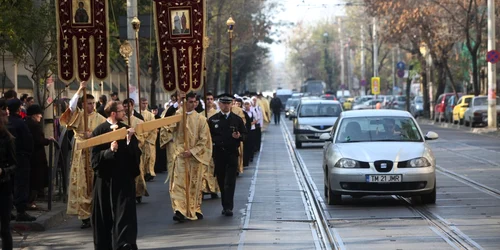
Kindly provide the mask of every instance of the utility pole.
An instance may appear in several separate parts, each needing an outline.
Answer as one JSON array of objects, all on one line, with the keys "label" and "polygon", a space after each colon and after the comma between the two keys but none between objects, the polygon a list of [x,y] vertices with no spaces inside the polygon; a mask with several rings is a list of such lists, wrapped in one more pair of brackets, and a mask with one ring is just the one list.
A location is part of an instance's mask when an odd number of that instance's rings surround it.
[{"label": "utility pole", "polygon": [[342,85],[344,85],[345,78],[344,73],[344,47],[342,31],[342,26],[341,17],[339,17],[338,20],[339,27],[338,27],[340,43],[340,51],[341,69],[341,82],[339,86],[340,87],[341,87],[342,94],[341,97],[344,97],[344,90]]},{"label": "utility pole", "polygon": [[[365,58],[364,35],[364,27],[365,26],[361,25],[361,80],[367,82],[366,80],[365,71]],[[365,85],[362,85],[360,88],[362,93],[364,93],[360,95],[363,96],[367,93],[366,92]]]},{"label": "utility pole", "polygon": [[[496,65],[492,63],[488,63],[488,127],[496,129],[497,127],[496,92]],[[488,10],[488,51],[495,50],[495,0],[488,0],[487,4]]]},{"label": "utility pole", "polygon": [[377,38],[377,27],[376,23],[377,21],[376,17],[373,17],[373,75],[374,73],[373,77],[377,77],[378,75],[378,57]]},{"label": "utility pole", "polygon": [[391,49],[392,57],[392,85],[391,94],[395,94],[393,93],[395,88],[396,80],[395,74],[396,74],[395,70],[396,66],[395,55],[395,49],[393,48]]}]

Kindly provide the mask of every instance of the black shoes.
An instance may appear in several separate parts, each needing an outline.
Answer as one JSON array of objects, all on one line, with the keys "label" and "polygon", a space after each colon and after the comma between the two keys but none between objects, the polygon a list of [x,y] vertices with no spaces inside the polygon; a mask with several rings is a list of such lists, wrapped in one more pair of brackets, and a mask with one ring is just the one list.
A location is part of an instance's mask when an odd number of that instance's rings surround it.
[{"label": "black shoes", "polygon": [[86,219],[82,220],[82,223],[80,228],[83,229],[90,228],[91,226],[90,219]]},{"label": "black shoes", "polygon": [[136,250],[138,249],[136,245],[134,243],[134,245],[126,243],[127,244],[125,244],[118,249],[121,250]]},{"label": "black shoes", "polygon": [[138,204],[142,203],[142,196],[138,197],[136,197],[136,201]]},{"label": "black shoes", "polygon": [[213,199],[217,199],[219,197],[217,193],[211,193],[211,198]]},{"label": "black shoes", "polygon": [[16,220],[16,215],[12,213],[11,214],[11,219],[9,220],[13,221],[11,220]]},{"label": "black shoes", "polygon": [[223,209],[221,213],[222,215],[229,216],[233,216],[233,211],[230,209]]},{"label": "black shoes", "polygon": [[175,211],[175,216],[174,214],[173,219],[174,221],[183,222],[187,219],[186,218],[183,214],[178,211]]},{"label": "black shoes", "polygon": [[18,213],[16,217],[16,221],[23,221],[28,222],[35,221],[36,219],[36,217],[30,215],[25,212],[23,213]]},{"label": "black shoes", "polygon": [[203,214],[196,212],[196,216],[198,220],[202,220],[204,218],[203,215]]},{"label": "black shoes", "polygon": [[154,176],[150,175],[152,174],[147,173],[144,178],[145,178],[145,181],[148,182],[153,181],[154,180]]}]

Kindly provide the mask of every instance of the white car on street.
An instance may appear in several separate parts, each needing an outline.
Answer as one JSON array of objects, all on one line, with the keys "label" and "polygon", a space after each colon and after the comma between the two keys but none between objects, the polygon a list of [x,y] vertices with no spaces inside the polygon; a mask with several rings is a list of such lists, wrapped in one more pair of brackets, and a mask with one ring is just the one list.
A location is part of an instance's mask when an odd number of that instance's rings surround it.
[{"label": "white car on street", "polygon": [[343,112],[334,125],[331,132],[322,134],[320,138],[326,140],[323,155],[323,163],[325,190],[328,204],[342,204],[342,195],[350,195],[356,198],[369,195],[400,195],[406,197],[420,196],[423,204],[431,204],[436,202],[436,179],[435,174],[436,160],[425,140],[433,140],[439,138],[435,132],[429,132],[424,136],[416,121],[409,112],[396,110],[360,110],[356,111]]}]

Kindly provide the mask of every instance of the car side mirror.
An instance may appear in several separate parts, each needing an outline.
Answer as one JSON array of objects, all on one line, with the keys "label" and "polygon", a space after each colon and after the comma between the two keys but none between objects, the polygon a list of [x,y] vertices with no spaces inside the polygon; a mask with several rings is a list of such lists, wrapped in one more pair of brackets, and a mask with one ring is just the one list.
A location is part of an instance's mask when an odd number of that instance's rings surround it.
[{"label": "car side mirror", "polygon": [[432,131],[430,131],[425,135],[425,139],[428,140],[435,140],[439,138],[438,134]]},{"label": "car side mirror", "polygon": [[329,140],[331,139],[331,137],[329,133],[322,133],[319,138],[321,140],[326,140],[324,141]]}]

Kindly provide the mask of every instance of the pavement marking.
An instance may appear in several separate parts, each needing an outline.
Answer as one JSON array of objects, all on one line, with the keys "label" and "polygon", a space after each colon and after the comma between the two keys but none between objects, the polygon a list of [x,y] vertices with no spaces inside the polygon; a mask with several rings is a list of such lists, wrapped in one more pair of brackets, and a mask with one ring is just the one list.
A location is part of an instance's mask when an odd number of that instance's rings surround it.
[{"label": "pavement marking", "polygon": [[261,155],[263,147],[263,144],[265,140],[265,134],[263,134],[260,149],[259,154],[257,158],[255,171],[253,176],[252,179],[250,187],[250,194],[248,198],[248,201],[245,216],[244,222],[242,228],[242,230],[238,244],[238,250],[243,250],[245,241],[246,233],[249,223],[251,215],[251,211],[255,193],[255,189],[260,163]]}]

